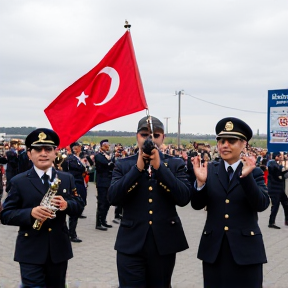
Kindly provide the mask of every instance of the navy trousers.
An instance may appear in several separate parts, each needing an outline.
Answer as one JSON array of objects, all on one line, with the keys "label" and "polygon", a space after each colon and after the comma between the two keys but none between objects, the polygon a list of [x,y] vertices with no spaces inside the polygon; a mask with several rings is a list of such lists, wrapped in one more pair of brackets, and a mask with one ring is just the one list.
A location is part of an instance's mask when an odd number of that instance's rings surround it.
[{"label": "navy trousers", "polygon": [[119,283],[119,288],[170,288],[172,275],[175,264],[176,257],[176,253],[165,255],[159,255],[151,227],[148,231],[144,245],[141,251],[137,254],[130,255],[117,251],[117,264]]},{"label": "navy trousers", "polygon": [[49,256],[45,264],[39,264],[19,263],[20,265],[21,278],[22,282],[21,288],[26,288],[30,287],[39,288],[65,288],[66,274],[68,263],[68,261],[57,263],[52,263],[52,262]]}]

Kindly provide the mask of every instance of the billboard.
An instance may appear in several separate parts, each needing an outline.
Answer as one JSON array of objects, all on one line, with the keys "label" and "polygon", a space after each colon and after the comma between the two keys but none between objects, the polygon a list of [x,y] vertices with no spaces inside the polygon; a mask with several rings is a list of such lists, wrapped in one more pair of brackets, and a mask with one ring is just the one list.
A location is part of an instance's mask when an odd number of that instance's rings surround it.
[{"label": "billboard", "polygon": [[268,111],[267,116],[268,114],[267,125],[267,147],[269,152],[283,151],[286,152],[288,151],[288,89],[280,89],[276,90],[268,90]]}]

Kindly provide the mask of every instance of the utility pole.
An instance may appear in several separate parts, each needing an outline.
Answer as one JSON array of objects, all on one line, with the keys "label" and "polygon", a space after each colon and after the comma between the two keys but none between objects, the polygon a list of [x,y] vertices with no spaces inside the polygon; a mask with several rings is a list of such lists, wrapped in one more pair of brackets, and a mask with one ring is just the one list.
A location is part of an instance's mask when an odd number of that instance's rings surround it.
[{"label": "utility pole", "polygon": [[184,95],[184,90],[182,90],[178,92],[176,90],[175,94],[177,95],[178,93],[178,133],[177,137],[178,149],[180,149],[180,134],[181,118],[181,95]]},{"label": "utility pole", "polygon": [[166,118],[166,136],[168,133],[168,119],[172,118],[170,117],[164,117],[165,120]]}]

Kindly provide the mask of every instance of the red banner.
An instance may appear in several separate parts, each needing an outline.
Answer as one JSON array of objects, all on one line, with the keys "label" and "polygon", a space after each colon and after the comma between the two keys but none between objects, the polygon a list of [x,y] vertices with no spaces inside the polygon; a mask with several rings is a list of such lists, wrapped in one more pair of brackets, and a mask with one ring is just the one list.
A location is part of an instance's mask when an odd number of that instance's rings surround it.
[{"label": "red banner", "polygon": [[128,30],[116,43],[100,62],[100,63],[62,92],[44,111],[54,130],[60,137],[60,143],[59,147],[64,147],[77,140],[92,128],[97,125],[119,117],[131,114],[148,108],[137,64],[131,37],[130,33]]}]

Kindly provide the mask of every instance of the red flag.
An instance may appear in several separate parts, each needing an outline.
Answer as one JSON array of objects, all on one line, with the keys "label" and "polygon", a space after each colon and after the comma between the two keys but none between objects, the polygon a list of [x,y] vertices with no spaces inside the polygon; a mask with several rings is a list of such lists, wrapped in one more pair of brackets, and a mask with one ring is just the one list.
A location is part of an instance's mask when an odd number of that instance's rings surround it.
[{"label": "red flag", "polygon": [[59,147],[64,147],[77,140],[92,128],[99,124],[116,118],[134,113],[148,108],[137,64],[131,37],[130,33],[128,30],[116,43],[99,63],[91,70],[63,91],[44,111],[52,126],[60,138],[60,143]]}]

